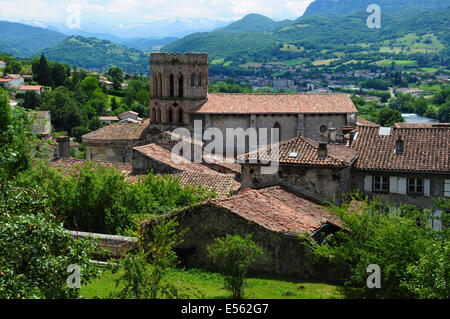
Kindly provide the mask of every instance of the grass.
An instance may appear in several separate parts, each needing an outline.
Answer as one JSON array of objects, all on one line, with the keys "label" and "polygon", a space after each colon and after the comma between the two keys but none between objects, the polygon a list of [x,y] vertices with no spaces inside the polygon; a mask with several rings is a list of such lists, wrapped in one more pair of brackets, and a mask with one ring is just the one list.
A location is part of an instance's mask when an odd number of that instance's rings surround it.
[{"label": "grass", "polygon": [[223,64],[224,62],[224,58],[217,58],[219,59],[215,59],[211,61],[212,66],[213,65],[218,64]]},{"label": "grass", "polygon": [[391,65],[393,61],[394,63],[395,61],[396,66],[412,66],[417,65],[417,62],[414,60],[401,60],[383,59],[385,60],[380,60],[373,63],[377,65],[378,66],[383,67],[387,67]]},{"label": "grass", "polygon": [[[285,280],[265,278],[249,278],[247,282],[246,298],[253,299],[338,299],[345,298],[339,286],[322,283],[312,283],[293,280]],[[164,279],[167,282],[177,285],[183,289],[189,299],[225,299],[231,297],[230,293],[224,288],[223,277],[221,274],[201,269],[192,268],[184,271],[177,269],[171,270]],[[81,295],[88,299],[95,298],[108,298],[111,291],[118,291],[121,287],[115,288],[115,280],[120,276],[120,272],[117,274],[112,274],[109,270],[105,270],[103,274],[91,283],[81,287]]]},{"label": "grass", "polygon": [[280,51],[285,51],[292,52],[296,53],[304,51],[304,48],[302,47],[298,47],[294,45],[284,43],[282,48],[280,48]]},{"label": "grass", "polygon": [[308,59],[291,59],[293,60],[288,60],[283,62],[283,64],[289,67],[300,65],[301,65],[309,61]]}]

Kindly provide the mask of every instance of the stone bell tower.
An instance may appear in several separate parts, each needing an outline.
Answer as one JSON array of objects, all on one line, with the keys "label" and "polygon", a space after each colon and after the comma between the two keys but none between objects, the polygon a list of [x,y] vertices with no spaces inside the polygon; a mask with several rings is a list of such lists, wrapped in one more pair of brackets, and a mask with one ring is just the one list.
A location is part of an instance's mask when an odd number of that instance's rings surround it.
[{"label": "stone bell tower", "polygon": [[150,119],[152,123],[164,124],[177,126],[190,125],[190,118],[188,113],[188,109],[204,103],[207,98],[208,88],[208,54],[204,53],[151,53],[150,58],[151,82]]}]

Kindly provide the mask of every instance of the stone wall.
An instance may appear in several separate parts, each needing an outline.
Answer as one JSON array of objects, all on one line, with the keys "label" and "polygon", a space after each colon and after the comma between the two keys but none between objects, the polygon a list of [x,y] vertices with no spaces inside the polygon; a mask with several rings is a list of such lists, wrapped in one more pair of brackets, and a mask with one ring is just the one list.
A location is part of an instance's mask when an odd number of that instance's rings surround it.
[{"label": "stone wall", "polygon": [[[132,150],[132,161],[133,171],[146,173],[148,171],[154,170],[155,173],[165,174],[169,174],[176,173],[181,171],[175,169],[171,166],[164,163],[156,160],[145,155],[135,150]],[[170,157],[168,160],[171,161]]]},{"label": "stone wall", "polygon": [[[184,265],[197,267],[212,268],[213,264],[207,254],[207,246],[213,243],[216,237],[223,237],[229,234],[238,234],[242,236],[252,233],[252,239],[263,253],[251,267],[251,272],[266,273],[273,275],[294,276],[304,280],[316,279],[327,280],[333,280],[337,278],[336,271],[330,268],[320,268],[313,264],[308,248],[299,237],[298,233],[277,232],[248,221],[237,215],[221,207],[208,203],[193,207],[173,215],[178,221],[180,225],[180,230],[188,229],[183,242],[177,248],[177,252],[182,257]],[[147,223],[144,228],[145,238],[149,241],[149,231],[152,223]]]},{"label": "stone wall", "polygon": [[125,140],[121,142],[119,141],[112,142],[94,143],[86,142],[86,159],[92,161],[98,161],[121,162],[132,162],[132,152],[131,147],[137,144],[139,140]]},{"label": "stone wall", "polygon": [[131,237],[119,236],[113,235],[92,233],[86,232],[70,231],[68,230],[67,232],[76,239],[83,238],[81,239],[90,238],[94,240],[99,241],[99,246],[104,248],[110,252],[110,256],[115,258],[119,257],[124,253],[135,248],[137,245],[137,238]]},{"label": "stone wall", "polygon": [[241,179],[242,187],[255,188],[262,188],[282,184],[290,186],[294,189],[306,195],[319,201],[329,201],[338,204],[342,202],[342,196],[350,191],[351,180],[350,173],[348,168],[330,168],[291,166],[280,166],[277,174],[261,174],[261,165],[249,164],[242,164]]}]

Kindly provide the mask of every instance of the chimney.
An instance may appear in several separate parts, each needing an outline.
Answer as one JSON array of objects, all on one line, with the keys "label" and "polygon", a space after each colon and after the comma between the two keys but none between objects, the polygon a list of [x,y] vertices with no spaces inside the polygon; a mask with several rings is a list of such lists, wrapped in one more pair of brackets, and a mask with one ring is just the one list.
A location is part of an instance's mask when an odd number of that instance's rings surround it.
[{"label": "chimney", "polygon": [[59,153],[59,157],[62,158],[69,158],[70,156],[70,138],[67,136],[60,136],[62,137],[57,137],[58,147]]},{"label": "chimney", "polygon": [[398,154],[403,154],[404,148],[404,141],[403,141],[401,136],[398,136],[398,139],[396,140],[395,149],[395,153]]},{"label": "chimney", "polygon": [[318,148],[318,155],[319,159],[326,159],[327,157],[327,143],[324,143],[320,142]]},{"label": "chimney", "polygon": [[329,138],[331,142],[336,142],[337,138],[337,132],[336,128],[330,128],[329,131]]}]

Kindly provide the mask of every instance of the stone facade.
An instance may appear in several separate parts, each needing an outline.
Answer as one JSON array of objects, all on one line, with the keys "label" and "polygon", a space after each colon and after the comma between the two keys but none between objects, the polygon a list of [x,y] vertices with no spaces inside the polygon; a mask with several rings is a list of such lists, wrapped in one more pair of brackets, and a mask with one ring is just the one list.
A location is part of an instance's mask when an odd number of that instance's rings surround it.
[{"label": "stone facade", "polygon": [[150,58],[151,74],[151,90],[150,113],[151,123],[156,123],[177,124],[181,125],[190,123],[188,109],[195,106],[203,101],[207,98],[208,84],[208,55],[200,53],[171,54],[167,53],[152,53]]},{"label": "stone facade", "polygon": [[322,202],[328,201],[339,204],[342,200],[344,195],[351,191],[350,185],[351,177],[349,168],[339,168],[305,167],[281,165],[277,174],[261,174],[261,165],[248,164],[242,164],[241,179],[242,187],[255,188],[262,188],[282,184],[290,187],[310,197]]}]

